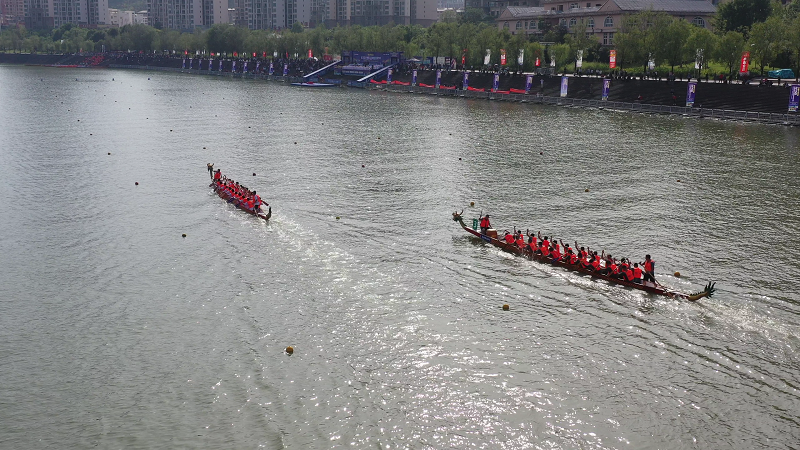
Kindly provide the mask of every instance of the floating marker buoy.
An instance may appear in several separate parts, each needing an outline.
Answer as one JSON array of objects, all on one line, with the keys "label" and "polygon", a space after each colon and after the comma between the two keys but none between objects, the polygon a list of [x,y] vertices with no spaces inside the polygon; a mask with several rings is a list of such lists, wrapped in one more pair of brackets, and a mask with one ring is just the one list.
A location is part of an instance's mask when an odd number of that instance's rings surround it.
[{"label": "floating marker buoy", "polygon": [[206,149],[206,147],[203,147],[203,149]]},{"label": "floating marker buoy", "polygon": [[174,130],[170,129],[170,133],[171,132]]},{"label": "floating marker buoy", "polygon": [[256,173],[253,173],[252,176],[256,176]]},{"label": "floating marker buoy", "polygon": [[108,155],[111,155],[111,152],[108,152]]},{"label": "floating marker buoy", "polygon": [[297,142],[294,142],[295,145],[297,145]]},{"label": "floating marker buoy", "polygon": [[380,140],[381,138],[379,135],[378,139]]},{"label": "floating marker buoy", "polygon": [[149,80],[150,80],[149,76],[148,79]]},{"label": "floating marker buoy", "polygon": [[248,128],[251,128],[251,126],[248,126]]},{"label": "floating marker buoy", "polygon": [[463,158],[459,157],[459,161],[463,160],[461,159]]},{"label": "floating marker buoy", "polygon": [[137,182],[135,182],[135,185],[137,186],[140,184]]},{"label": "floating marker buoy", "polygon": [[286,353],[290,355],[292,355],[294,350],[292,346],[287,346],[285,350]]},{"label": "floating marker buoy", "polygon": [[340,216],[336,216],[336,220],[340,220]]},{"label": "floating marker buoy", "polygon": [[474,202],[470,202],[470,206],[473,207],[474,207]]},{"label": "floating marker buoy", "polygon": [[676,278],[680,278],[681,275],[680,272],[676,271],[674,274],[674,275]]},{"label": "floating marker buoy", "polygon": [[508,311],[510,308],[508,304],[504,304],[502,307],[502,308],[504,311]]},{"label": "floating marker buoy", "polygon": [[682,181],[679,179],[676,181],[680,183]]},{"label": "floating marker buoy", "polygon": [[540,152],[540,155],[543,155],[543,152]]},{"label": "floating marker buoy", "polygon": [[185,238],[188,236],[184,233],[183,235],[182,233],[182,237]]},{"label": "floating marker buoy", "polygon": [[589,192],[591,191],[587,188],[586,187],[585,192]]},{"label": "floating marker buoy", "polygon": [[94,134],[90,133],[90,137],[91,136]]},{"label": "floating marker buoy", "polygon": [[449,133],[449,135],[452,135],[452,133]]},{"label": "floating marker buoy", "polygon": [[79,122],[80,122],[80,119],[76,120]]},{"label": "floating marker buoy", "polygon": [[363,165],[360,167],[365,168],[365,165],[361,164]]}]

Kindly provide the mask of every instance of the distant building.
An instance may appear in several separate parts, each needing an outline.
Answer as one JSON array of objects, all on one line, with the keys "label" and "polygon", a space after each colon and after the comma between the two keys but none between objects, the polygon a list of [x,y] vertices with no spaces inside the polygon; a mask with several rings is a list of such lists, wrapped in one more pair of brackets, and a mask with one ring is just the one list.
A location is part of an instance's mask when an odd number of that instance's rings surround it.
[{"label": "distant building", "polygon": [[24,23],[25,19],[25,9],[24,0],[0,0],[0,24],[5,25],[11,25],[13,24]]},{"label": "distant building", "polygon": [[343,25],[360,25],[364,26],[394,24],[404,25],[415,24],[425,26],[430,26],[438,20],[437,0],[329,0],[329,15],[326,24],[330,26]]},{"label": "distant building", "polygon": [[548,28],[563,26],[572,30],[583,21],[586,25],[586,33],[595,36],[602,45],[613,46],[615,34],[621,25],[624,16],[650,10],[657,12],[664,12],[674,17],[684,19],[697,26],[711,29],[712,19],[716,12],[716,6],[709,0],[568,0],[541,0],[540,7],[507,7],[499,16],[496,21],[498,28],[509,30],[510,34],[542,35]]},{"label": "distant building", "polygon": [[157,28],[172,29],[184,31],[191,31],[199,27],[210,27],[216,23],[229,23],[228,0],[148,0],[147,20],[148,24]]},{"label": "distant building", "polygon": [[46,28],[59,27],[66,24],[73,24],[78,26],[91,28],[108,26],[110,22],[108,0],[23,0],[24,18],[26,27],[33,28]]}]

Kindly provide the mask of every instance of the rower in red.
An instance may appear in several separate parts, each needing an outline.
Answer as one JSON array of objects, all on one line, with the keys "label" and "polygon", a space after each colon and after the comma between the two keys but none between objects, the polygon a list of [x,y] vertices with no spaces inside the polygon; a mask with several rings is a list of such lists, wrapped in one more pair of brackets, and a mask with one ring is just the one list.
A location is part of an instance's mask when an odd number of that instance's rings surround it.
[{"label": "rower in red", "polygon": [[487,231],[491,227],[489,219],[489,215],[487,213],[487,215],[481,218],[480,220],[480,224],[481,234],[486,235]]},{"label": "rower in red", "polygon": [[644,263],[640,263],[644,268],[644,281],[651,281],[656,284],[657,282],[654,276],[654,267],[655,263],[654,262],[649,254],[646,254]]},{"label": "rower in red", "polygon": [[221,180],[221,173],[220,169],[217,169],[214,173],[213,177],[214,181],[215,181],[217,182]]}]

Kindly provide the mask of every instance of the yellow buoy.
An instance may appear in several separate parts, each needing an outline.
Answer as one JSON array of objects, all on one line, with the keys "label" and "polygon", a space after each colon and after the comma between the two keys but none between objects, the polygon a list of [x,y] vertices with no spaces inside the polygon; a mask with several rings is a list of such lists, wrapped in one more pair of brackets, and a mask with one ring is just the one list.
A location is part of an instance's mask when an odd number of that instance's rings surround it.
[{"label": "yellow buoy", "polygon": [[473,207],[474,207],[475,203],[474,202],[470,202],[470,206]]},{"label": "yellow buoy", "polygon": [[340,220],[340,216],[336,216],[336,220]]},{"label": "yellow buoy", "polygon": [[292,346],[287,346],[285,350],[286,353],[290,355],[292,355],[294,350]]},{"label": "yellow buoy", "polygon": [[508,304],[504,304],[502,308],[504,311],[508,311],[510,308]]},{"label": "yellow buoy", "polygon": [[674,274],[675,277],[678,278],[681,276],[680,272],[676,271]]}]

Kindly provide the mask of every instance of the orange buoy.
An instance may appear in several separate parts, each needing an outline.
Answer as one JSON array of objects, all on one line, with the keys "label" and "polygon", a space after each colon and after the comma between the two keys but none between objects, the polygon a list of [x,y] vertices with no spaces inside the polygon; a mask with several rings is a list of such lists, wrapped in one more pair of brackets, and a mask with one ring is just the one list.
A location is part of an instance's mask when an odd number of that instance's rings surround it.
[{"label": "orange buoy", "polygon": [[681,276],[680,272],[676,271],[674,274],[674,275],[676,278],[680,278]]},{"label": "orange buoy", "polygon": [[508,304],[504,304],[502,307],[502,308],[504,311],[508,311],[510,308]]},{"label": "orange buoy", "polygon": [[587,188],[586,187],[585,192],[589,192],[591,191]]},{"label": "orange buoy", "polygon": [[474,207],[475,202],[474,204],[474,202],[470,202],[470,206],[473,207]]},{"label": "orange buoy", "polygon": [[290,355],[292,355],[294,350],[292,346],[287,346],[285,350],[286,353]]}]

